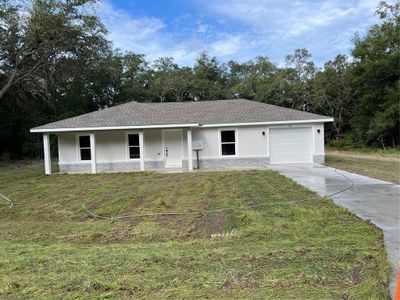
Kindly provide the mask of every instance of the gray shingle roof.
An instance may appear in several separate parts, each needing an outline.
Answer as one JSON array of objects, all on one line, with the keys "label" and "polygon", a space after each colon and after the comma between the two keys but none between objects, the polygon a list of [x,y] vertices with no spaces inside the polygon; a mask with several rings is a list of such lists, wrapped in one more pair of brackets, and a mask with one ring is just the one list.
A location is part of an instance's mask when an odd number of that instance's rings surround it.
[{"label": "gray shingle roof", "polygon": [[211,124],[245,123],[262,122],[312,120],[320,120],[331,121],[330,117],[315,114],[244,99],[235,99],[231,100],[225,100],[189,102],[147,103],[139,103],[134,101],[116,106],[70,118],[33,128],[35,130],[70,128],[84,128],[130,126],[163,125],[184,124],[198,124],[202,125]]}]

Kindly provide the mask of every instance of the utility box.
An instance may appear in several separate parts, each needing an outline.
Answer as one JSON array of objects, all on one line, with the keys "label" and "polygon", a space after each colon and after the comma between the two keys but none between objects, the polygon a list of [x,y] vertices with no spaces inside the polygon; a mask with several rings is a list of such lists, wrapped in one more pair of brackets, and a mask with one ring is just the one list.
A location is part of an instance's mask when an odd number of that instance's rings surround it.
[{"label": "utility box", "polygon": [[195,140],[197,141],[192,141],[192,149],[195,150],[202,150],[203,148],[203,142],[200,140]]}]

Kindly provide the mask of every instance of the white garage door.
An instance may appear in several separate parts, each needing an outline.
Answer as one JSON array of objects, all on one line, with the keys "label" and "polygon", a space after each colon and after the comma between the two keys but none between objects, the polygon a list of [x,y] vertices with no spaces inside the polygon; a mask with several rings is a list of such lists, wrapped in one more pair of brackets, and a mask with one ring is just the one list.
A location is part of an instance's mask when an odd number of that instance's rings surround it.
[{"label": "white garage door", "polygon": [[271,164],[288,163],[312,163],[312,130],[310,126],[305,128],[290,128],[274,129],[270,129],[270,152]]}]

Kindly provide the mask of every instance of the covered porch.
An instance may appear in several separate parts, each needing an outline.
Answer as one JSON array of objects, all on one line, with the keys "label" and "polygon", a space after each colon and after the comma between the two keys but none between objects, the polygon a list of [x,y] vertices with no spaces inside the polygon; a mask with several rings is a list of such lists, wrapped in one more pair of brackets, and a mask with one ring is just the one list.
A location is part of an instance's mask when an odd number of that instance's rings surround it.
[{"label": "covered porch", "polygon": [[51,166],[51,151],[50,134],[56,135],[58,142],[58,165],[60,173],[86,173],[111,172],[159,170],[178,171],[193,171],[194,165],[192,143],[193,127],[182,127],[180,128],[158,128],[131,130],[98,130],[74,132],[43,132],[44,164],[45,174],[49,175],[52,173]]}]

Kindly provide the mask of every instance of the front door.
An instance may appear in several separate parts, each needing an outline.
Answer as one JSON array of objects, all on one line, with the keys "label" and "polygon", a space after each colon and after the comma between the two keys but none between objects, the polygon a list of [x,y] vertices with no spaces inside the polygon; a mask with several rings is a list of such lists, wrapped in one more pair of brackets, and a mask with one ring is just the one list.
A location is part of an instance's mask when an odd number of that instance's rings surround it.
[{"label": "front door", "polygon": [[163,139],[165,167],[182,167],[182,130],[163,130]]}]

